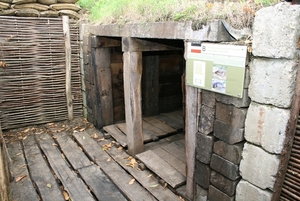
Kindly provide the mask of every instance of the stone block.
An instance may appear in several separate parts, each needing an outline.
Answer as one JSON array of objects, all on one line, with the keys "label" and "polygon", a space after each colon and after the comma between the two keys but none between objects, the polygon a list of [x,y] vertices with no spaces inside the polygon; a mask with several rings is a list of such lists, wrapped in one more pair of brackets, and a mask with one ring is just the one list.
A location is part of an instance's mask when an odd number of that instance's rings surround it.
[{"label": "stone block", "polygon": [[206,189],[208,189],[210,180],[211,169],[210,169],[209,165],[204,164],[197,160],[196,161],[196,165],[195,178],[195,182],[200,186]]},{"label": "stone block", "polygon": [[214,143],[213,151],[218,155],[228,160],[233,163],[238,165],[240,162],[242,155],[242,153],[244,142],[233,145],[231,145],[223,141],[220,140]]},{"label": "stone block", "polygon": [[207,201],[207,197],[208,191],[202,188],[198,185],[196,185],[196,199],[194,200],[199,201]]},{"label": "stone block", "polygon": [[232,180],[236,180],[236,179],[240,178],[239,171],[239,167],[233,163],[215,154],[213,154],[211,160],[211,165],[210,163],[211,168],[219,173]]},{"label": "stone block", "polygon": [[239,108],[235,107],[231,105],[225,104],[218,102],[216,104],[216,118],[219,120],[223,121],[224,123],[231,124],[237,127],[242,128],[244,127],[245,118],[246,118],[247,109]]},{"label": "stone block", "polygon": [[235,194],[237,183],[238,185],[239,179],[233,181],[218,173],[214,171],[212,171],[211,174],[210,181],[212,185],[213,185],[221,191],[228,195],[229,196],[233,196]]},{"label": "stone block", "polygon": [[234,197],[231,197],[227,195],[213,186],[211,184],[209,187],[208,196],[208,200],[211,201],[234,201]]},{"label": "stone block", "polygon": [[199,122],[199,132],[203,133],[204,134],[208,134],[212,132],[213,130],[215,114],[215,109],[213,108],[207,107],[209,106],[202,105],[201,110],[201,111]]},{"label": "stone block", "polygon": [[294,94],[295,82],[296,77],[296,73],[298,66],[297,61],[292,60],[266,59],[254,59],[251,63],[250,71],[251,79],[249,87],[249,95],[253,101],[258,102],[264,104],[270,104],[279,107],[285,108],[289,108],[291,105],[292,98]]},{"label": "stone block", "polygon": [[225,104],[231,104],[237,107],[248,107],[251,101],[248,95],[248,89],[244,89],[243,92],[243,97],[241,98],[234,97],[222,94],[217,93],[216,96],[216,100]]},{"label": "stone block", "polygon": [[210,135],[204,135],[200,133],[197,133],[196,138],[197,142],[196,147],[196,159],[206,164],[208,164],[210,163],[210,159],[212,154],[213,146],[215,139],[215,137]]},{"label": "stone block", "polygon": [[202,104],[207,106],[211,108],[214,108],[216,103],[216,93],[214,92],[209,91],[205,90],[203,90],[201,91],[202,95]]},{"label": "stone block", "polygon": [[292,5],[289,3],[279,3],[274,6],[263,8],[256,12],[253,27],[253,37],[252,52],[254,56],[266,57],[275,58],[283,58],[292,59],[296,57],[297,51],[297,46],[300,33],[299,34],[300,28],[299,20],[300,18],[300,7]]},{"label": "stone block", "polygon": [[241,163],[240,164],[240,173],[243,179],[246,180],[254,185],[263,189],[268,189],[272,190],[273,189],[280,162],[280,156],[278,155],[271,154],[265,151],[261,148],[251,144],[246,143],[243,150]]},{"label": "stone block", "polygon": [[227,124],[221,121],[217,120],[215,120],[214,127],[214,135],[218,138],[230,144],[235,144],[240,142],[244,140],[244,128],[235,127],[237,126],[235,125]]},{"label": "stone block", "polygon": [[251,201],[271,201],[272,199],[272,192],[271,192],[268,190],[263,190],[251,184],[244,180],[241,180],[237,186],[236,191],[236,201],[246,201],[244,200]]},{"label": "stone block", "polygon": [[245,136],[246,140],[250,142],[261,146],[270,153],[281,154],[284,146],[284,142],[286,138],[286,128],[287,128],[290,116],[290,110],[278,108],[268,105],[263,105],[252,102],[249,108],[246,120],[245,129]]}]

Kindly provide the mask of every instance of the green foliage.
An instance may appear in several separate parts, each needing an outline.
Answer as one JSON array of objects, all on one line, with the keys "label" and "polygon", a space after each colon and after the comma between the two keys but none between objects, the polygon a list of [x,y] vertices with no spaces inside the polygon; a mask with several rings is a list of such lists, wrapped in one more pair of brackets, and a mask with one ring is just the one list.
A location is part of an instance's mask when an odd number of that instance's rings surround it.
[{"label": "green foliage", "polygon": [[223,19],[236,28],[249,27],[252,25],[254,17],[256,11],[262,7],[272,5],[280,1],[281,0],[229,0],[219,1],[197,0],[79,0],[78,4],[87,11],[90,20],[99,23],[104,24],[119,23],[117,24],[132,23],[139,23],[163,21],[196,21],[203,25],[208,21],[215,19]]}]

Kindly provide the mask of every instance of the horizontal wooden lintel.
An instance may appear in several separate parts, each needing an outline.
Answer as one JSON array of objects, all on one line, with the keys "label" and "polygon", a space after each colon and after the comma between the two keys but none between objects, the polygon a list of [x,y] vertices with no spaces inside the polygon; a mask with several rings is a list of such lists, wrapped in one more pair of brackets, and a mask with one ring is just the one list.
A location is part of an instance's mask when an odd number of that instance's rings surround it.
[{"label": "horizontal wooden lintel", "polygon": [[153,51],[159,51],[176,50],[180,50],[183,48],[176,47],[169,45],[164,44],[154,41],[147,40],[129,37],[123,37],[122,40],[122,51],[125,52],[134,52]]}]

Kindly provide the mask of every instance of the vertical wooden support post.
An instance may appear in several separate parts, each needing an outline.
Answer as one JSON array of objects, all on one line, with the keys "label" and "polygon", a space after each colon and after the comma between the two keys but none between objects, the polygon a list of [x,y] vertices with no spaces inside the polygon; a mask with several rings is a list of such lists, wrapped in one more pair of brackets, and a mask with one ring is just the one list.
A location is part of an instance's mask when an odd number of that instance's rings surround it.
[{"label": "vertical wooden support post", "polygon": [[198,124],[197,119],[197,115],[198,97],[197,88],[186,85],[186,128],[185,132],[186,152],[186,161],[187,165],[186,170],[186,194],[189,199],[192,200],[195,198],[195,163],[196,141],[196,136]]},{"label": "vertical wooden support post", "polygon": [[159,61],[159,56],[157,55],[148,55],[143,57],[143,90],[142,97],[143,105],[143,115],[146,116],[151,116],[158,115],[159,113]]},{"label": "vertical wooden support post", "polygon": [[141,87],[142,65],[142,52],[131,52],[127,51],[129,52],[124,52],[123,56],[124,64],[124,85],[125,107],[125,115],[127,130],[128,150],[129,154],[133,155],[133,156],[144,151],[144,147],[143,143],[142,124],[141,97]]},{"label": "vertical wooden support post", "polygon": [[1,193],[0,199],[3,200],[10,200],[9,197],[9,180],[11,180],[11,178],[9,168],[9,160],[6,147],[4,138],[3,137],[1,127],[1,123],[0,126],[0,195]]},{"label": "vertical wooden support post", "polygon": [[110,63],[110,48],[92,48],[92,56],[95,79],[95,93],[96,91],[95,102],[96,105],[95,110],[95,118],[96,126],[99,128],[113,123],[113,108],[112,91],[112,87]]},{"label": "vertical wooden support post", "polygon": [[70,36],[69,21],[69,17],[67,16],[63,16],[62,18],[63,24],[63,28],[65,43],[65,56],[66,74],[66,95],[67,105],[68,115],[68,119],[71,120],[73,119],[73,103],[71,89],[71,47]]}]

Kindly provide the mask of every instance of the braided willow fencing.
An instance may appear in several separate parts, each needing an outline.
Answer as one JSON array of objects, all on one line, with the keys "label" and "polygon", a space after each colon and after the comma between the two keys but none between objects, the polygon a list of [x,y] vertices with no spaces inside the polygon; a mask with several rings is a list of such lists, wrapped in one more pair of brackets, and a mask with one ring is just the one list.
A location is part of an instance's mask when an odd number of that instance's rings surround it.
[{"label": "braided willow fencing", "polygon": [[[66,81],[65,46],[62,19],[56,18],[30,18],[0,17],[0,61],[2,64],[0,67],[0,120],[2,129],[8,129],[68,119],[68,114],[65,90]],[[70,21],[71,57],[71,85],[73,104],[73,111],[74,117],[78,116],[82,116],[82,102],[79,51],[79,30],[75,21]]]}]

